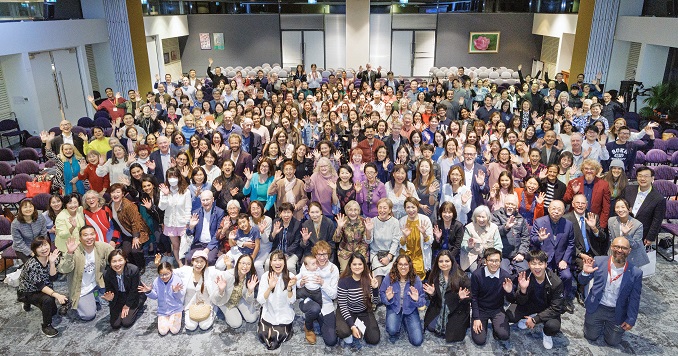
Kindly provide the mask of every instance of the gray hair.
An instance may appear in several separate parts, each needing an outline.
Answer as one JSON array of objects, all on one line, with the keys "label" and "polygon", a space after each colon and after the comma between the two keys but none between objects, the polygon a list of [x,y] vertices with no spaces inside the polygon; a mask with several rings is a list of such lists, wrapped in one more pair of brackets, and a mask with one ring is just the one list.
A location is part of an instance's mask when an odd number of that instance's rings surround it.
[{"label": "gray hair", "polygon": [[98,202],[100,207],[104,206],[106,203],[105,198],[96,191],[94,190],[88,190],[88,191],[84,193],[81,199],[83,208],[87,210],[89,210],[89,206],[87,205],[86,201],[88,197],[93,195],[97,197],[98,198]]},{"label": "gray hair", "polygon": [[492,216],[490,210],[487,206],[483,205],[481,205],[476,208],[473,212],[472,217],[472,222],[475,223],[478,215],[483,214],[488,218],[488,222],[491,217]]},{"label": "gray hair", "polygon": [[237,207],[240,211],[241,207],[240,202],[234,199],[232,200],[230,200],[227,204],[227,210],[232,207]]}]

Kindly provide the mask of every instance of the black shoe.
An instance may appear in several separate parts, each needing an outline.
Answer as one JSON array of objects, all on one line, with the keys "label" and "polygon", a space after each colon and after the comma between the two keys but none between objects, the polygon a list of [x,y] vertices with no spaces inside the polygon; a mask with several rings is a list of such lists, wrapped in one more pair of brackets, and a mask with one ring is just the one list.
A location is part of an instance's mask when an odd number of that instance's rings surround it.
[{"label": "black shoe", "polygon": [[567,300],[565,303],[565,308],[568,313],[573,314],[575,309],[574,305],[572,301],[573,300]]},{"label": "black shoe", "polygon": [[24,303],[26,302],[22,303],[22,307],[23,311],[28,312],[31,310],[31,305],[28,303]]},{"label": "black shoe", "polygon": [[50,324],[51,325],[43,326],[42,329],[43,334],[50,338],[57,336],[59,332]]},{"label": "black shoe", "polygon": [[585,306],[584,301],[584,299],[582,295],[578,293],[577,292],[576,298],[579,305],[584,306]]}]

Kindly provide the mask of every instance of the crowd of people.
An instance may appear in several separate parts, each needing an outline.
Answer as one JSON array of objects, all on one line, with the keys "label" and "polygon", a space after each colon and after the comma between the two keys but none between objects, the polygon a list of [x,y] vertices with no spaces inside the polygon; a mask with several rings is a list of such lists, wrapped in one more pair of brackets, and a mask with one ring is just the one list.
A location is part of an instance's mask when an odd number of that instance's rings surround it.
[{"label": "crowd of people", "polygon": [[[194,69],[177,84],[169,74],[144,96],[131,89],[126,99],[107,88],[103,101],[90,100],[96,109],[109,114],[111,127],[98,126],[76,136],[70,121],[62,121],[59,134],[43,132],[44,156],[55,164],[49,208],[40,215],[30,199],[22,201],[12,226],[14,247],[23,264],[17,296],[27,311],[34,305],[42,310],[44,335],[57,336],[51,319],[59,310],[87,321],[95,318],[100,305],[109,305],[111,328],[130,327],[149,298],[156,301],[159,335],[211,328],[220,313],[231,328],[257,322],[258,337],[267,349],[276,349],[292,337],[295,302],[304,315],[303,333],[307,343],[342,344],[355,349],[379,343],[381,333],[374,311],[380,304],[386,307],[385,331],[393,343],[405,332],[411,345],[422,345],[425,331],[454,343],[468,336],[478,345],[486,344],[490,320],[493,338],[503,342],[510,339],[510,324],[532,329],[541,324],[544,348],[551,349],[564,312],[574,313],[576,299],[585,311],[584,337],[617,345],[636,322],[642,286],[642,266],[648,263],[646,248],[656,240],[667,203],[652,186],[654,173],[649,167],[634,167],[635,151],[653,147],[655,123],[633,134],[625,122],[623,106],[597,83],[587,85],[582,74],[569,87],[559,72],[553,81],[521,77],[521,86],[499,87],[485,79],[472,80],[462,69],[446,78],[405,82],[368,65],[349,80],[344,71],[323,80],[314,64],[307,73],[301,64],[285,82],[275,74],[228,78],[210,59],[206,78],[198,78]],[[147,258],[154,259],[157,276],[150,285],[139,282],[147,267]],[[68,291],[53,290],[56,276],[66,276]],[[638,185],[631,185],[627,178],[633,169]]]}]

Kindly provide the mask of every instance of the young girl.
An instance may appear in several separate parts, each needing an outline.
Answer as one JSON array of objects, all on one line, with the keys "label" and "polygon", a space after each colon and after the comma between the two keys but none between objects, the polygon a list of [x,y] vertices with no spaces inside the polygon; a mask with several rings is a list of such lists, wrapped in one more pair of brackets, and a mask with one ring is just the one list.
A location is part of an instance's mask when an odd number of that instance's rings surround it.
[{"label": "young girl", "polygon": [[355,148],[351,150],[350,157],[351,160],[349,164],[353,171],[353,183],[362,183],[366,181],[366,177],[364,172],[364,168],[365,164],[362,159],[363,153],[360,148]]},{"label": "young girl", "polygon": [[157,268],[159,277],[154,279],[152,286],[148,286],[142,282],[138,288],[140,292],[145,293],[148,298],[158,301],[158,333],[163,336],[170,332],[173,334],[178,334],[181,328],[182,323],[183,305],[185,291],[183,283],[179,277],[173,274],[172,264],[166,262],[161,262]]},{"label": "young girl", "polygon": [[191,214],[191,194],[186,180],[180,173],[177,168],[172,167],[167,170],[165,182],[168,183],[159,185],[160,193],[160,197],[159,208],[165,212],[163,233],[171,239],[174,257],[180,267],[184,265],[179,257],[180,240],[185,230]]},{"label": "young girl", "polygon": [[490,193],[489,205],[492,212],[500,209],[504,207],[504,200],[507,195],[515,195],[514,190],[514,185],[512,176],[509,171],[504,171],[499,174],[498,183],[493,184]]},{"label": "young girl", "polygon": [[110,186],[110,179],[108,173],[103,177],[99,177],[96,173],[97,167],[102,156],[95,150],[90,150],[87,154],[87,165],[82,165],[80,168],[80,172],[78,175],[78,180],[83,181],[88,180],[90,185],[91,189],[96,191],[103,195]]}]

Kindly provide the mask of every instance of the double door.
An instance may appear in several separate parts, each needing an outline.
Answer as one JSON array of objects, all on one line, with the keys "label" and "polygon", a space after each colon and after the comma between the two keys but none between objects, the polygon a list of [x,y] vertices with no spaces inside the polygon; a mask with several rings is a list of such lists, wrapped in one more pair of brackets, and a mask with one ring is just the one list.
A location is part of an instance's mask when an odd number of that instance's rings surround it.
[{"label": "double door", "polygon": [[434,65],[435,45],[435,31],[421,30],[394,30],[392,33],[392,46],[391,59],[392,57],[391,69],[396,76],[428,76],[430,68]]},{"label": "double door", "polygon": [[282,32],[282,45],[283,67],[291,67],[293,72],[298,64],[302,64],[306,72],[310,71],[311,64],[316,64],[318,68],[325,68],[325,60],[324,31],[308,31],[286,30]]}]

